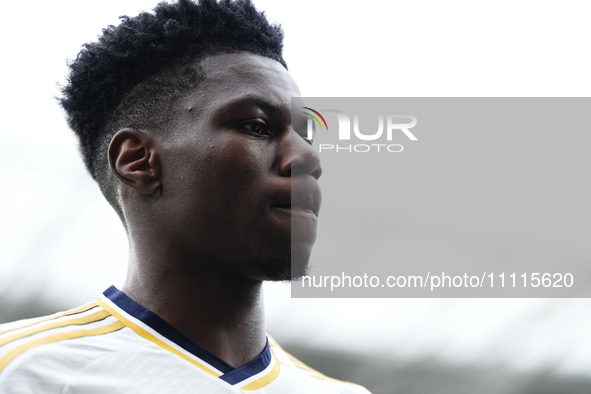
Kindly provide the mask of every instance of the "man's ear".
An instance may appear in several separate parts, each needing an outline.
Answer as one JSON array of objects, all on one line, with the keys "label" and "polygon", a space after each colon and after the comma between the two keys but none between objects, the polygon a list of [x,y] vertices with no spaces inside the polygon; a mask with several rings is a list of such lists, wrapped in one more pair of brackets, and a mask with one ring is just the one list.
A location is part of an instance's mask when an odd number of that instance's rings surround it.
[{"label": "man's ear", "polygon": [[127,128],[118,131],[113,137],[108,148],[108,157],[111,170],[115,176],[125,184],[146,195],[152,196],[159,192],[161,185],[161,175],[160,164],[155,151],[154,142],[146,133],[133,129]]}]

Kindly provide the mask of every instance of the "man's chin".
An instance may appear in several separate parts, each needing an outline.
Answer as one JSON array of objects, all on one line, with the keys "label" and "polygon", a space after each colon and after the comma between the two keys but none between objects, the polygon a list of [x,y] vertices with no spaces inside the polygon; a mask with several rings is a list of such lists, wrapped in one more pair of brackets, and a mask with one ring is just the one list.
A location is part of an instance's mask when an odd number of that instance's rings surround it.
[{"label": "man's chin", "polygon": [[265,281],[284,281],[288,282],[294,280],[298,280],[307,275],[309,271],[310,252],[300,253],[295,253],[292,251],[291,255],[278,256],[268,259],[257,259],[252,266],[256,267],[256,273],[252,272],[257,279]]},{"label": "man's chin", "polygon": [[292,250],[292,253],[290,261],[290,280],[298,280],[305,276],[309,274],[309,268],[310,253],[309,249],[304,252],[297,252]]}]

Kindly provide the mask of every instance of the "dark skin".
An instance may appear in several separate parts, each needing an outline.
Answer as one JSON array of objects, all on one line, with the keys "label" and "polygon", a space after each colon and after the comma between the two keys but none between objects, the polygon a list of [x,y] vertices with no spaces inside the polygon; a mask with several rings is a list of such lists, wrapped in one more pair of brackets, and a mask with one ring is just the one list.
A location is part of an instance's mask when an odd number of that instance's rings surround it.
[{"label": "dark skin", "polygon": [[111,169],[116,178],[130,245],[128,274],[123,291],[140,305],[151,310],[187,336],[235,367],[243,365],[257,357],[265,348],[266,340],[262,287],[263,280],[287,280],[304,274],[316,235],[316,221],[321,198],[317,180],[321,173],[318,155],[291,124],[305,120],[291,118],[291,97],[301,96],[298,87],[283,66],[274,60],[246,53],[209,56],[199,62],[206,79],[193,91],[174,104],[180,114],[168,131],[124,129],[116,133],[111,142],[108,153]]}]

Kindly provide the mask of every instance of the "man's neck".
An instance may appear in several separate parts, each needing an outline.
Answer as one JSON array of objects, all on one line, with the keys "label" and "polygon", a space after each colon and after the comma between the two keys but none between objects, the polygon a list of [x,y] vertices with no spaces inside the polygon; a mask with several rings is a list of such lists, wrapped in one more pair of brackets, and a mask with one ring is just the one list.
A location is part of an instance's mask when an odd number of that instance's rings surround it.
[{"label": "man's neck", "polygon": [[264,350],[266,339],[262,287],[262,282],[232,276],[213,270],[201,271],[194,275],[181,268],[183,264],[161,264],[165,257],[160,257],[152,252],[147,255],[141,256],[130,252],[129,269],[123,292],[140,305],[155,313],[189,338],[213,353],[232,366],[238,367],[247,363],[255,358]]}]

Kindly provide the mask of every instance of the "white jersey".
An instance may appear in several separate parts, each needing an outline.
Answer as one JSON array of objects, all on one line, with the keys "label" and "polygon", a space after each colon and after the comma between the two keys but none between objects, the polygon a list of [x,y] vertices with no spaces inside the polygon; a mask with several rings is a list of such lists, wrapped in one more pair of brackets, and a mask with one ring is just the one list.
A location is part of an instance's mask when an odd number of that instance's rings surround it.
[{"label": "white jersey", "polygon": [[110,287],[94,302],[72,310],[41,318],[0,325],[0,392],[4,394],[105,394],[166,394],[216,394],[252,392],[263,394],[271,393],[368,394],[367,390],[357,385],[332,379],[308,367],[285,352],[269,337],[264,352],[250,362],[236,369],[215,355],[191,340],[152,312],[142,307],[114,287]]}]

